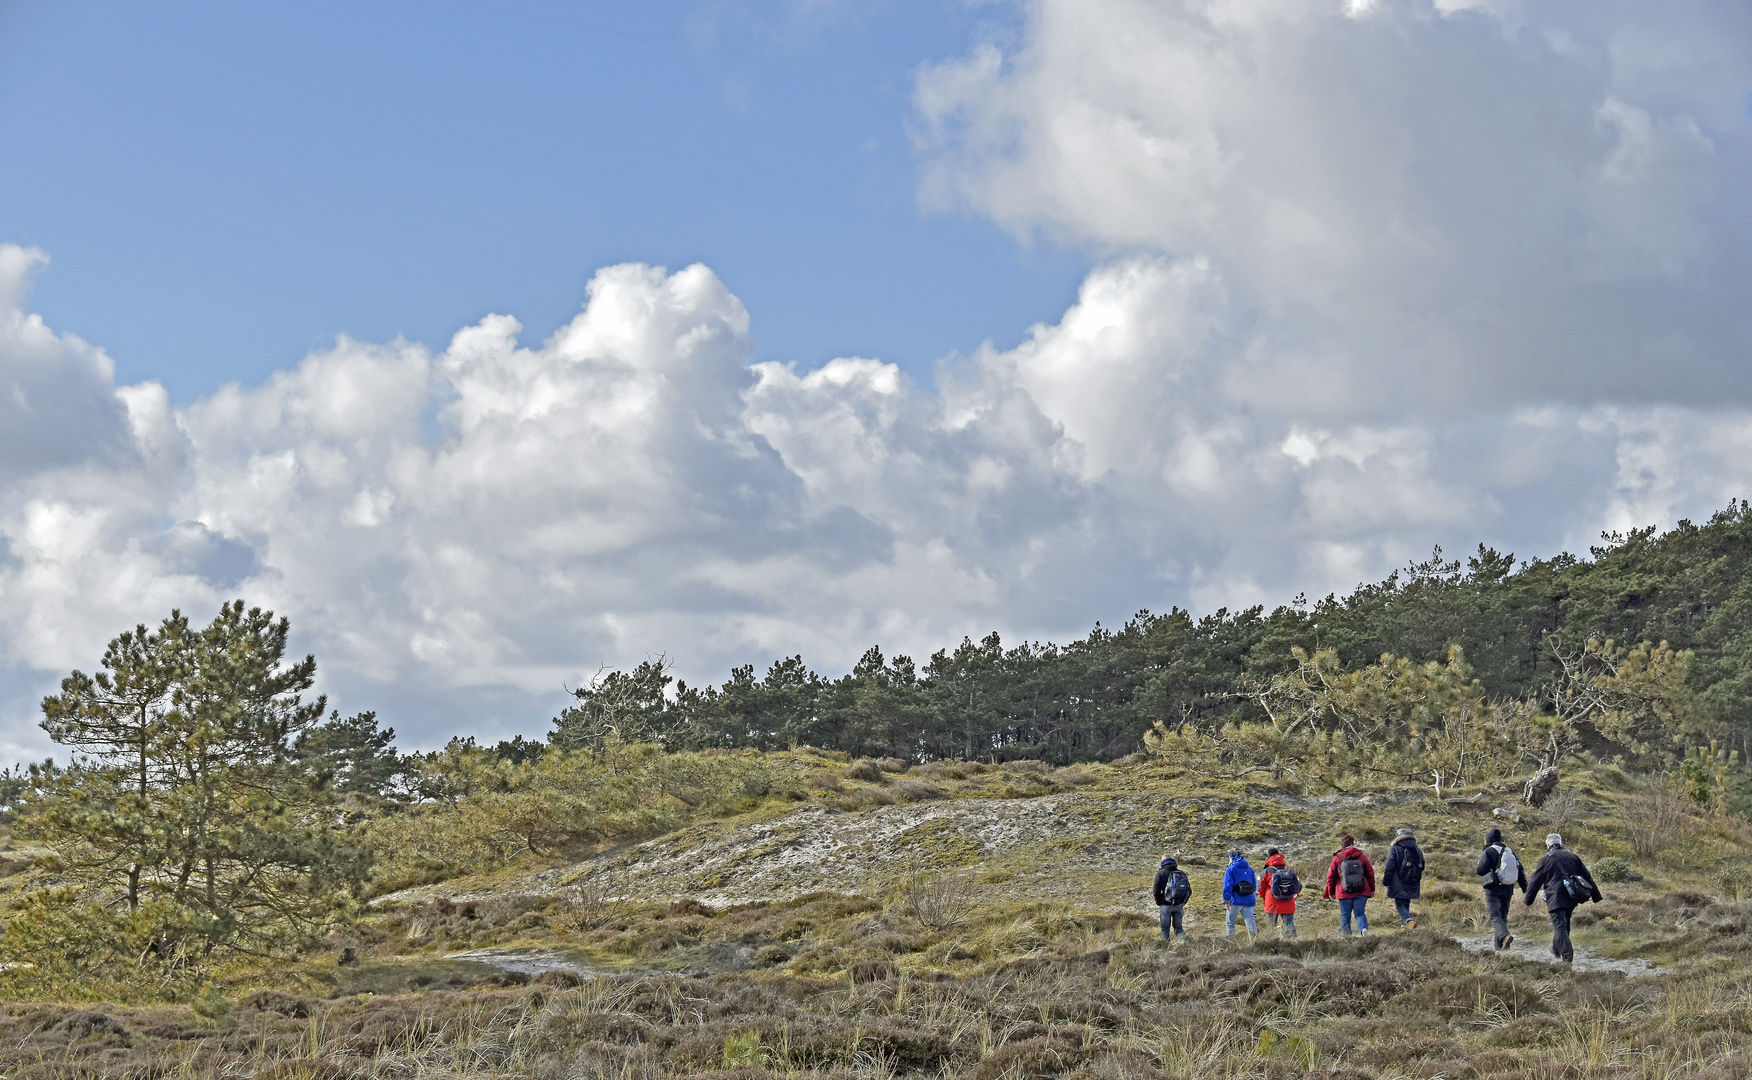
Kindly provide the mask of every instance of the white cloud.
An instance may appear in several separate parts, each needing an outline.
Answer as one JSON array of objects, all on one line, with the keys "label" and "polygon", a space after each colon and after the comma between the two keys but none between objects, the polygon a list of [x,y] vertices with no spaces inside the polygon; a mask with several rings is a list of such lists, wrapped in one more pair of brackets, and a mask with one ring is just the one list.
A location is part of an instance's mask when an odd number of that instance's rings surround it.
[{"label": "white cloud", "polygon": [[1747,293],[1752,139],[1744,102],[1752,79],[1752,16],[1742,4],[1697,2],[1672,5],[1500,3],[1437,7],[1424,0],[1266,4],[1221,0],[1030,0],[1024,37],[1009,50],[990,44],[921,72],[916,92],[924,206],[980,213],[1022,236],[1041,234],[1114,254],[1144,252],[1195,263],[1226,291],[1226,313],[1212,331],[1237,400],[1254,409],[1336,419],[1390,416],[1410,406],[1429,414],[1498,407],[1505,401],[1588,401],[1632,395],[1701,402],[1752,393],[1752,369],[1722,361],[1752,351],[1752,328],[1739,313]]},{"label": "white cloud", "polygon": [[1194,603],[1202,608],[1348,585],[1445,539],[1484,536],[1549,545],[1638,514],[1662,516],[1725,502],[1745,477],[1752,413],[1564,406],[1430,429],[1410,423],[1306,424],[1247,411],[1211,347],[1224,336],[1225,289],[1198,264],[1141,258],[1102,269],[1058,323],[1036,327],[1020,347],[949,360],[932,388],[877,360],[841,359],[809,372],[751,360],[747,312],[709,270],[614,266],[596,274],[583,312],[544,344],[523,346],[515,320],[495,315],[459,332],[445,351],[343,340],[255,388],[230,386],[177,411],[154,384],[114,389],[102,354],[14,309],[0,338],[0,373],[79,424],[65,444],[105,449],[26,462],[0,501],[0,648],[12,718],[5,745],[34,751],[29,700],[72,666],[90,667],[113,632],[181,606],[198,618],[233,594],[289,614],[347,707],[376,707],[415,744],[456,731],[537,730],[561,688],[597,668],[667,650],[694,680],[798,650],[825,668],[846,667],[868,643],[921,652],[971,633],[1066,634],[1147,604]]},{"label": "white cloud", "polygon": [[582,313],[544,343],[524,345],[516,319],[496,314],[458,332],[445,350],[342,340],[256,387],[231,386],[178,410],[155,384],[117,388],[103,351],[42,324],[21,299],[42,252],[0,246],[0,701],[12,714],[0,750],[33,747],[29,699],[72,666],[90,666],[115,631],[182,605],[198,618],[234,594],[288,613],[346,707],[376,707],[416,744],[456,731],[538,730],[564,682],[666,650],[693,681],[799,650],[824,669],[846,668],[870,642],[917,653],[996,627],[1010,636],[1072,634],[1145,605],[1213,608],[1346,588],[1430,549],[1483,540],[1530,555],[1586,546],[1600,530],[1705,514],[1752,489],[1752,419],[1744,315],[1752,41],[1740,7],[1598,4],[1078,0],[1036,0],[1015,49],[986,45],[921,73],[917,96],[924,201],[1105,252],[1071,308],[1012,348],[946,358],[929,387],[879,359],[843,358],[809,372],[756,360],[747,311],[711,271],[623,265],[598,271]]}]

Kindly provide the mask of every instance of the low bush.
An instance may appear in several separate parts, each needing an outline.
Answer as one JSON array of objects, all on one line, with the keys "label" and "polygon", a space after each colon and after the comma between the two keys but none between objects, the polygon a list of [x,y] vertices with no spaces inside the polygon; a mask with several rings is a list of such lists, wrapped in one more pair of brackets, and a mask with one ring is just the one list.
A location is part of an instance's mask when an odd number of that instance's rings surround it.
[{"label": "low bush", "polygon": [[856,780],[871,783],[882,783],[887,781],[882,768],[876,759],[865,758],[855,761],[840,772],[843,779]]}]

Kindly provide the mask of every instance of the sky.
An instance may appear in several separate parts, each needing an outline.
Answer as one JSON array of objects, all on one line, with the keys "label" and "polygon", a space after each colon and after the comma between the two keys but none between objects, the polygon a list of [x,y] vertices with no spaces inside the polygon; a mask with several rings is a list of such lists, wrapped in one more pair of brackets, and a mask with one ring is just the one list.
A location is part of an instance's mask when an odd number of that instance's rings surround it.
[{"label": "sky", "polygon": [[409,747],[536,733],[592,672],[663,654],[694,684],[795,653],[835,675],[871,644],[921,657],[968,634],[1065,640],[1143,608],[1212,610],[1345,590],[1443,546],[1456,555],[1482,542],[1529,557],[1587,548],[1603,531],[1703,518],[1752,488],[1752,10],[1739,3],[1492,0],[1087,0],[840,2],[174,4],[0,1],[0,559],[0,759],[47,754],[35,702],[121,630],[180,608],[200,622],[236,595],[286,614],[341,710],[375,709]]}]

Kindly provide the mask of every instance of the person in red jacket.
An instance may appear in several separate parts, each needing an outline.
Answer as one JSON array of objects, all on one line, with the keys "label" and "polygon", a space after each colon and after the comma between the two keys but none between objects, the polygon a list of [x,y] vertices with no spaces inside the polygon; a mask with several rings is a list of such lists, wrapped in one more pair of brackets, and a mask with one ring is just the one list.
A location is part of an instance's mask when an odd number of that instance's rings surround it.
[{"label": "person in red jacket", "polygon": [[[1285,858],[1276,848],[1271,848],[1268,853],[1259,890],[1262,908],[1269,926],[1281,924],[1281,933],[1290,938],[1297,938],[1297,933],[1294,920],[1296,907],[1296,895],[1302,887],[1293,872],[1288,870]],[[1287,899],[1280,899],[1273,888],[1273,879],[1280,871],[1284,872],[1286,889],[1290,894]]]},{"label": "person in red jacket", "polygon": [[1340,907],[1341,935],[1350,938],[1353,914],[1359,935],[1366,935],[1368,928],[1365,908],[1367,900],[1375,892],[1375,876],[1373,866],[1364,852],[1356,846],[1355,837],[1347,835],[1342,840],[1340,849],[1333,856],[1330,864],[1323,897],[1337,899]]}]

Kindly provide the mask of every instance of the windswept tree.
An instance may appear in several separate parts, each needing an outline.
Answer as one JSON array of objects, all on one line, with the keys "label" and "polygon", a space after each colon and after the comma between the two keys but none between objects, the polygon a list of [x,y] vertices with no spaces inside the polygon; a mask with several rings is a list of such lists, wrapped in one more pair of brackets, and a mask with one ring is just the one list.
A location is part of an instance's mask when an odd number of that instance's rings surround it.
[{"label": "windswept tree", "polygon": [[561,750],[599,749],[608,741],[660,741],[671,721],[666,693],[672,677],[667,673],[672,665],[663,655],[654,660],[643,661],[630,673],[614,670],[599,671],[595,677],[572,692],[578,702],[557,716],[548,743]]},{"label": "windswept tree", "polygon": [[318,930],[363,881],[364,859],[332,825],[326,774],[307,768],[296,748],[320,725],[326,701],[305,699],[317,672],[314,657],[287,661],[289,621],[238,602],[225,605],[210,625],[196,632],[175,612],[153,633],[139,627],[113,640],[95,677],[75,671],[62,683],[62,694],[45,699],[43,727],[53,738],[81,752],[40,798],[36,816],[45,837],[65,857],[73,886],[42,897],[7,929],[11,945],[55,949],[90,963],[104,963],[103,949],[82,954],[55,939],[60,926],[100,922],[107,911],[119,913],[111,935],[88,933],[85,939],[174,959],[205,955],[220,947],[264,952]]},{"label": "windswept tree", "polygon": [[169,719],[188,655],[189,629],[186,617],[174,610],[155,632],[141,624],[111,640],[100,662],[102,669],[92,676],[75,669],[61,684],[61,694],[44,699],[42,727],[53,740],[87,756],[77,779],[81,787],[103,793],[95,799],[60,804],[53,820],[71,836],[78,837],[97,859],[121,868],[126,880],[125,899],[130,912],[139,908],[144,870],[164,857],[163,838],[153,795],[158,791],[162,756],[173,734]]}]

